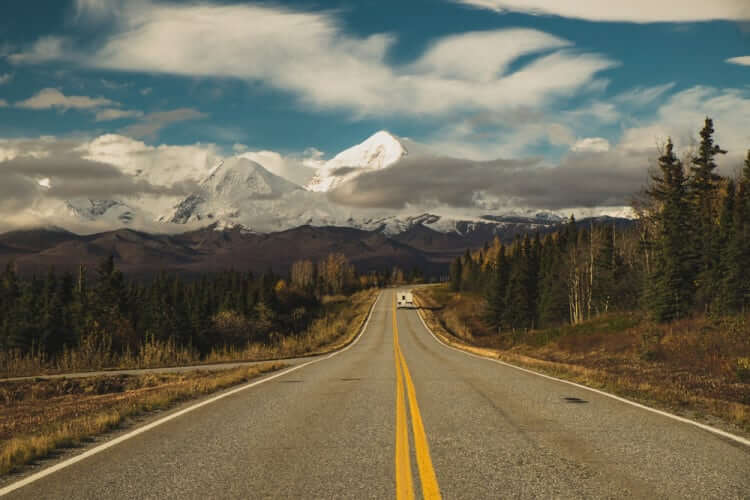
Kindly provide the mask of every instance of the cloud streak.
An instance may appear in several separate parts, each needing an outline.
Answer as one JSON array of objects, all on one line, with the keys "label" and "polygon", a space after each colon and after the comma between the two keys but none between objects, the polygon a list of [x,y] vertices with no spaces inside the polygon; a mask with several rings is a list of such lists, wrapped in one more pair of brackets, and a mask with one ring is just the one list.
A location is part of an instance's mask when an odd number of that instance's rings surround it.
[{"label": "cloud streak", "polygon": [[14,105],[19,108],[23,108],[35,110],[56,109],[65,111],[71,109],[78,109],[89,110],[106,106],[118,105],[119,104],[107,98],[99,97],[94,98],[86,96],[67,96],[57,89],[53,88],[45,88],[27,99],[18,102]]},{"label": "cloud streak", "polygon": [[747,66],[750,66],[750,56],[738,56],[740,57],[735,57],[727,59],[726,62],[731,64]]},{"label": "cloud streak", "polygon": [[717,20],[740,21],[750,21],[750,4],[745,0],[715,0],[708,2],[701,0],[660,0],[656,2],[649,0],[632,0],[617,2],[560,0],[455,0],[456,2],[478,8],[488,9],[499,13],[508,11],[536,15],[549,15],[593,21],[643,23],[668,22],[696,22]]},{"label": "cloud streak", "polygon": [[199,111],[191,108],[181,108],[172,110],[150,113],[142,116],[138,122],[121,130],[121,134],[136,138],[154,138],[160,130],[174,123],[207,118],[208,114]]}]

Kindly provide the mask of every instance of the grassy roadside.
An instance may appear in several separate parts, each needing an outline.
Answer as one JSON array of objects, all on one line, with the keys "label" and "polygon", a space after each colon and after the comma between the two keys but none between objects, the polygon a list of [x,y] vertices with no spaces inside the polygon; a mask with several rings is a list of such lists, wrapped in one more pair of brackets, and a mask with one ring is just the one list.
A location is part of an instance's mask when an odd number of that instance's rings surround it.
[{"label": "grassy roadside", "polygon": [[750,326],[741,318],[714,321],[704,318],[691,319],[669,325],[656,324],[637,314],[612,314],[575,326],[501,334],[489,331],[482,321],[482,299],[479,295],[451,293],[444,285],[414,290],[424,318],[432,330],[449,344],[477,354],[502,360],[520,366],[595,388],[714,425],[739,434],[750,435],[750,369],[744,368],[750,354]]},{"label": "grassy roadside", "polygon": [[57,359],[52,361],[38,355],[20,356],[16,353],[0,352],[0,379],[6,378],[92,371],[127,369],[162,368],[236,362],[264,361],[321,354],[333,351],[348,343],[357,333],[378,293],[379,289],[368,289],[346,296],[326,296],[323,300],[327,312],[325,316],[314,321],[307,330],[300,334],[291,336],[274,334],[270,343],[251,343],[241,347],[218,347],[202,357],[194,349],[177,345],[173,340],[159,341],[152,338],[147,340],[137,352],[128,353],[113,358],[109,344],[87,341],[75,351],[66,351]]},{"label": "grassy roadside", "polygon": [[167,409],[179,403],[243,383],[265,373],[283,368],[285,364],[274,362],[222,371],[201,371],[140,375],[99,376],[76,379],[56,379],[0,382],[0,400],[4,401],[0,409],[0,475],[8,474],[37,459],[48,456],[57,450],[77,446],[103,433],[128,424],[132,418],[156,410]]},{"label": "grassy roadside", "polygon": [[247,361],[259,361],[325,354],[341,348],[353,340],[363,325],[380,291],[379,289],[371,289],[358,292],[350,296],[331,296],[326,298],[326,305],[332,310],[326,317],[315,320],[307,331],[297,336],[281,337],[273,344],[250,344],[242,349],[231,348],[217,349],[203,359],[204,363]]}]

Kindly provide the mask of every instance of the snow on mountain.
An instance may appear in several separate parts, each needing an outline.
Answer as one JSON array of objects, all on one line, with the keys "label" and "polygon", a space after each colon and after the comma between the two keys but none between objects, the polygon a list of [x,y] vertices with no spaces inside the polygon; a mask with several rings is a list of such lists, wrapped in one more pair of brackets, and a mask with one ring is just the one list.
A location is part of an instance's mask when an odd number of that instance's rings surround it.
[{"label": "snow on mountain", "polygon": [[86,198],[78,198],[65,201],[65,206],[71,216],[90,221],[100,221],[105,220],[111,222],[116,225],[129,224],[136,216],[137,209],[133,208],[122,202],[114,200],[93,200]]},{"label": "snow on mountain", "polygon": [[266,162],[280,159],[268,154],[256,154],[249,158],[247,153],[224,158],[210,154],[194,158],[184,151],[158,149],[158,163],[144,164],[137,159],[151,146],[110,134],[91,142],[86,152],[88,157],[115,165],[127,174],[158,186],[192,185],[198,187],[186,196],[151,194],[108,200],[75,199],[67,201],[59,212],[79,223],[95,223],[97,227],[155,227],[165,223],[167,232],[180,231],[180,226],[193,227],[210,226],[218,230],[238,227],[261,233],[286,230],[304,225],[321,226],[341,226],[381,232],[389,236],[395,236],[422,227],[442,233],[454,233],[464,237],[494,234],[498,231],[513,227],[540,228],[552,226],[563,221],[563,217],[554,213],[519,209],[511,213],[488,215],[485,211],[442,212],[422,213],[416,205],[408,211],[355,208],[339,205],[329,199],[328,191],[365,172],[388,168],[406,156],[436,155],[426,146],[381,130],[359,144],[345,150],[323,164],[305,188],[279,175],[284,169]]},{"label": "snow on mountain", "polygon": [[408,154],[408,150],[401,140],[386,131],[379,131],[361,143],[343,151],[324,164],[306,186],[308,190],[315,192],[326,192],[366,171],[386,168],[392,165]]},{"label": "snow on mountain", "polygon": [[[188,222],[205,220],[220,221],[243,219],[261,215],[270,208],[279,208],[275,202],[296,191],[304,191],[301,187],[270,172],[257,163],[245,158],[232,158],[218,164],[200,184],[199,191],[188,196],[176,206],[173,214],[165,219],[169,222],[183,224]],[[283,214],[283,210],[279,210],[279,215]]]}]

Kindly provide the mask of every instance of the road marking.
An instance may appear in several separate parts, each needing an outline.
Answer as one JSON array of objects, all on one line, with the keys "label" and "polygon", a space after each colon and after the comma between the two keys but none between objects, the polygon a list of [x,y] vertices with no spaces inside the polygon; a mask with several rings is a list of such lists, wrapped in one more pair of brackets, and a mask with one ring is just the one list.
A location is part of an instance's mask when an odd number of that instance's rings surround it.
[{"label": "road marking", "polygon": [[339,350],[327,355],[290,368],[261,379],[228,391],[183,409],[93,448],[79,455],[70,458],[0,489],[0,498],[16,490],[32,483],[110,448],[197,409],[215,402],[227,397],[291,373],[305,367],[333,357],[348,350],[360,341],[368,326],[377,304],[380,300],[383,292],[381,291],[371,307],[366,320],[357,336],[350,344]]},{"label": "road marking", "polygon": [[[400,421],[399,404],[405,420],[404,396],[403,392],[405,379],[409,403],[415,447],[415,451],[422,490],[423,499],[437,500],[441,498],[439,487],[429,451],[429,446],[417,400],[416,393],[405,358],[400,348],[397,321],[397,310],[394,296],[392,313],[393,315],[394,352],[397,380],[397,440],[396,473],[397,498],[414,498],[409,458],[408,439],[408,433],[405,422],[399,428]],[[404,439],[407,457],[404,465],[404,459],[399,459],[399,444]],[[402,478],[405,473],[408,478],[406,481]],[[408,483],[408,491],[403,491]]]},{"label": "road marking", "polygon": [[500,360],[478,355],[450,345],[445,342],[436,335],[429,327],[425,321],[419,309],[417,309],[417,314],[426,330],[428,331],[436,342],[445,347],[475,358],[496,363],[511,368],[558,382],[566,384],[595,393],[641,409],[690,425],[695,426],[701,429],[750,447],[750,440],[696,421],[638,403],[604,391],[586,386],[570,381],[558,378],[528,369]]},{"label": "road marking", "polygon": [[410,500],[414,499],[414,494],[412,481],[408,433],[408,429],[402,371],[400,362],[397,332],[394,328],[394,355],[396,378],[396,438],[395,461],[396,495],[397,500]]},{"label": "road marking", "polygon": [[441,497],[437,479],[431,459],[428,443],[416,397],[414,386],[405,360],[402,352],[399,347],[399,354],[403,367],[403,371],[406,381],[410,409],[412,420],[412,426],[415,442],[415,449],[422,488],[423,498],[428,499],[440,499]]}]

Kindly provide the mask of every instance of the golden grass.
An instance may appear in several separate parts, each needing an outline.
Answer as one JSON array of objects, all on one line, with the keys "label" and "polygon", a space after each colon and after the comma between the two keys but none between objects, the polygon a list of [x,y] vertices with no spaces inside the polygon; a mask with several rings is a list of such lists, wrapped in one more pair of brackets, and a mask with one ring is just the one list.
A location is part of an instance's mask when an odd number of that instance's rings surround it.
[{"label": "golden grass", "polygon": [[464,316],[478,307],[479,297],[449,293],[444,287],[420,289],[415,296],[422,307],[421,313],[432,330],[447,343],[468,351],[616,394],[637,401],[698,419],[712,418],[731,431],[750,433],[750,384],[745,371],[747,356],[750,352],[750,339],[743,319],[732,318],[717,320],[694,318],[667,325],[654,324],[636,313],[598,318],[582,325],[526,332],[516,337],[511,348],[506,335],[488,335],[486,328],[474,331],[470,328],[454,330],[455,326],[470,323]]},{"label": "golden grass", "polygon": [[[238,368],[219,372],[198,371],[179,374],[152,374],[130,378],[129,384],[134,389],[122,391],[117,386],[113,391],[103,394],[66,394],[58,389],[66,384],[51,380],[27,383],[38,385],[27,388],[28,400],[23,396],[18,396],[21,400],[7,401],[0,412],[0,417],[30,421],[20,434],[0,443],[0,474],[7,474],[39,458],[47,456],[55,450],[75,446],[96,436],[118,427],[129,418],[154,410],[168,408],[177,403],[215,392],[247,381],[269,371],[278,370],[286,365],[279,363],[264,363],[266,364]],[[56,414],[54,406],[69,403],[69,399],[75,399],[75,416]],[[92,377],[84,382],[84,387],[93,387],[108,377]],[[25,418],[41,411],[46,418]],[[38,384],[48,384],[53,387],[39,388]]]}]

